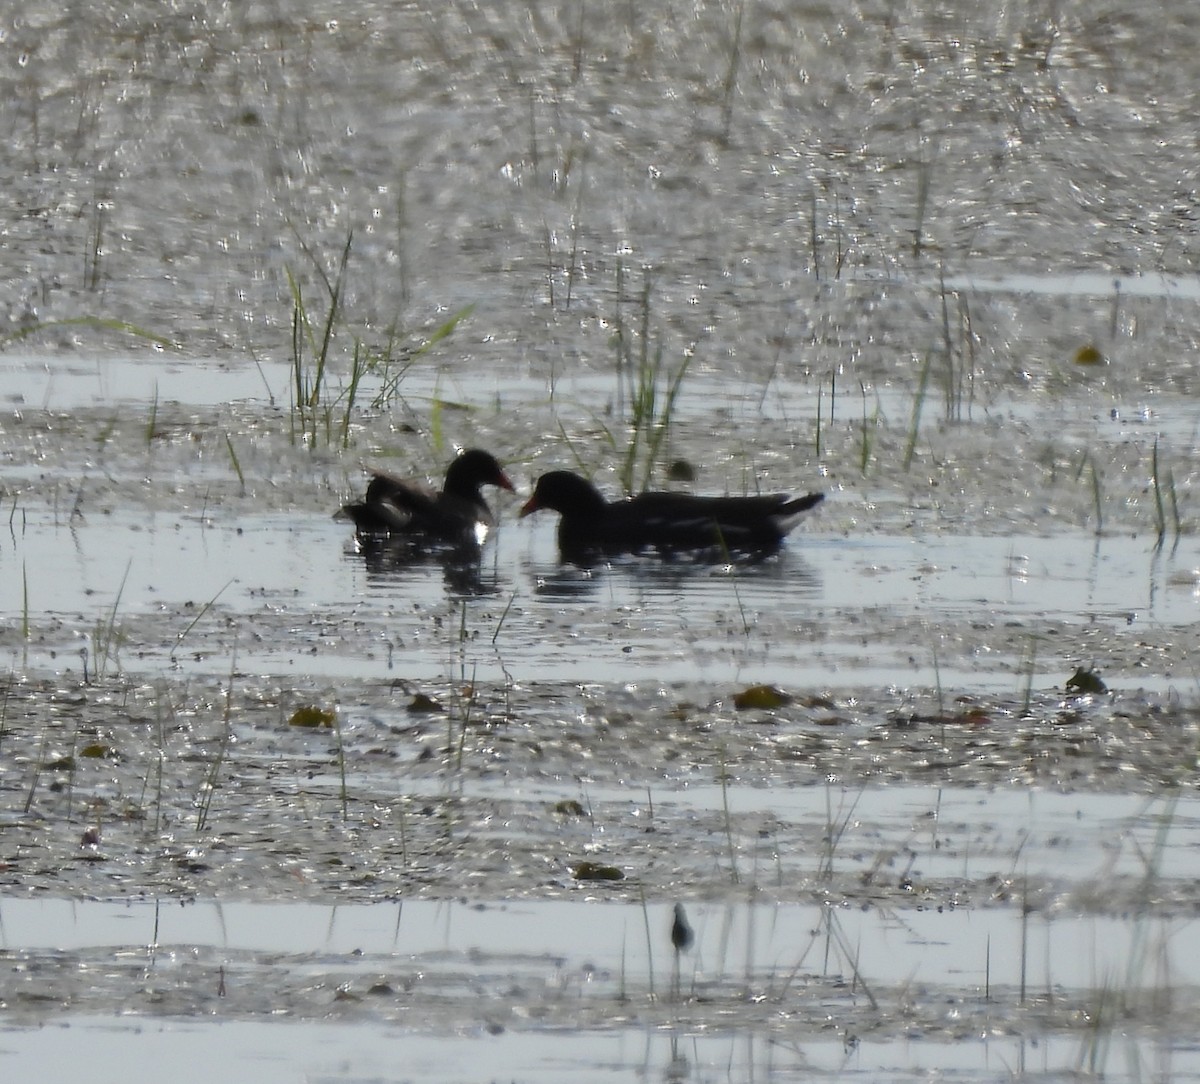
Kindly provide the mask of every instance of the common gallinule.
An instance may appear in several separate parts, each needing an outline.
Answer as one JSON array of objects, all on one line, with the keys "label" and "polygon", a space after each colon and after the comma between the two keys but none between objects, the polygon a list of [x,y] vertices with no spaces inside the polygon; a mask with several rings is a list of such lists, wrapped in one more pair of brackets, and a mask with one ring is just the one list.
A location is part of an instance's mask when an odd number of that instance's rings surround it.
[{"label": "common gallinule", "polygon": [[694,942],[694,932],[688,921],[683,903],[676,902],[674,906],[674,914],[670,934],[672,944],[674,948],[673,993],[677,999],[680,992],[680,954],[689,950]]},{"label": "common gallinule", "polygon": [[674,906],[673,920],[670,935],[673,946],[677,954],[688,951],[694,942],[694,933],[688,921],[685,908],[682,903],[677,902]]},{"label": "common gallinule", "polygon": [[417,481],[400,479],[381,471],[374,471],[363,501],[344,505],[334,516],[353,520],[359,536],[377,539],[383,538],[411,540],[415,544],[444,544],[457,545],[479,541],[480,537],[494,522],[490,509],[480,492],[483,485],[491,485],[511,491],[515,489],[496,459],[486,451],[471,449],[463,452],[449,465],[442,490],[438,492]]},{"label": "common gallinule", "polygon": [[518,513],[521,518],[543,508],[559,512],[558,543],[562,559],[583,565],[602,557],[653,550],[665,557],[686,553],[701,559],[718,560],[734,557],[762,558],[774,552],[805,513],[825,499],[821,492],[794,498],[787,494],[735,497],[703,497],[671,492],[650,492],[610,502],[587,480],[569,471],[554,471],[539,477],[532,495]]}]

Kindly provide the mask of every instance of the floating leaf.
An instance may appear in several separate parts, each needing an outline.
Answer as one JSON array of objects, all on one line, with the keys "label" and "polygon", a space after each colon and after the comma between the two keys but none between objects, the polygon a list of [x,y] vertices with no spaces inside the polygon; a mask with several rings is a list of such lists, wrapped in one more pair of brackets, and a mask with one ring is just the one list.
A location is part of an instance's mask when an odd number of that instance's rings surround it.
[{"label": "floating leaf", "polygon": [[99,759],[107,758],[115,755],[115,750],[111,747],[102,743],[93,743],[85,746],[79,750],[79,756],[86,758]]},{"label": "floating leaf", "polygon": [[1077,667],[1073,675],[1067,679],[1065,686],[1068,693],[1079,695],[1103,694],[1107,692],[1106,686],[1094,669],[1085,669],[1081,667]]},{"label": "floating leaf", "polygon": [[311,728],[332,727],[335,720],[335,715],[334,711],[311,706],[298,708],[289,719],[289,725],[295,727]]},{"label": "floating leaf", "polygon": [[1089,343],[1079,348],[1074,355],[1074,363],[1083,366],[1091,366],[1104,364],[1105,358],[1099,349],[1093,344]]},{"label": "floating leaf", "polygon": [[411,713],[432,713],[444,711],[441,703],[434,698],[424,693],[416,693],[406,709]]},{"label": "floating leaf", "polygon": [[585,815],[585,810],[581,803],[576,800],[564,800],[555,804],[554,808],[554,812],[561,815],[570,816],[581,817]]},{"label": "floating leaf", "polygon": [[774,686],[768,685],[754,685],[747,688],[734,696],[734,705],[737,710],[773,710],[790,703],[792,698]]},{"label": "floating leaf", "polygon": [[586,881],[618,881],[624,879],[624,874],[620,869],[614,866],[605,865],[589,861],[584,861],[579,863],[573,868],[572,872],[575,879]]}]

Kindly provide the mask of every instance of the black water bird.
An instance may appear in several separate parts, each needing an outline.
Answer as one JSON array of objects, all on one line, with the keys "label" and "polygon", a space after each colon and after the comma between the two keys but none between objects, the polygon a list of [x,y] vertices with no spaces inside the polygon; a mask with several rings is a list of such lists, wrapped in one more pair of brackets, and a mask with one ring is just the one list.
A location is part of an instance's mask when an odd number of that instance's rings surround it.
[{"label": "black water bird", "polygon": [[403,539],[417,546],[479,544],[494,522],[491,510],[481,494],[482,487],[488,484],[512,492],[514,487],[495,457],[486,451],[472,449],[463,452],[449,465],[441,491],[437,491],[419,481],[399,478],[382,471],[374,470],[363,501],[343,505],[334,517],[352,519],[360,539]]},{"label": "black water bird", "polygon": [[683,903],[675,903],[674,908],[674,915],[671,930],[671,941],[677,955],[690,949],[694,941],[694,932],[688,921]]},{"label": "black water bird", "polygon": [[824,499],[824,494],[815,492],[797,498],[787,494],[710,497],[671,492],[649,492],[609,502],[590,481],[569,471],[552,471],[539,477],[532,495],[519,511],[520,519],[544,508],[560,513],[558,544],[562,560],[585,565],[610,556],[654,552],[666,558],[684,555],[703,560],[759,559],[778,551],[785,537],[807,513]]},{"label": "black water bird", "polygon": [[677,1001],[680,995],[680,964],[681,954],[689,950],[694,941],[694,932],[688,921],[683,903],[677,902],[674,906],[674,912],[670,935],[674,951],[674,957],[672,973],[672,995]]}]

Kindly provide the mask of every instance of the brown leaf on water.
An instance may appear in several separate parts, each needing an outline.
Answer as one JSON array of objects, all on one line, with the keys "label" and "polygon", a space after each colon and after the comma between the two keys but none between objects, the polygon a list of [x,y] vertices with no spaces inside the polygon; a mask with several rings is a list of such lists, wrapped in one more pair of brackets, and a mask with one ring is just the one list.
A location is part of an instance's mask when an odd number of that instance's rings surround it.
[{"label": "brown leaf on water", "polygon": [[79,751],[79,756],[86,758],[97,759],[103,759],[115,756],[117,752],[111,747],[102,743],[94,743],[83,746]]},{"label": "brown leaf on water", "polygon": [[736,710],[773,710],[791,703],[792,697],[773,686],[762,684],[748,687],[735,695],[733,702]]},{"label": "brown leaf on water", "polygon": [[1101,352],[1094,344],[1089,343],[1082,346],[1076,351],[1073,359],[1075,364],[1083,366],[1090,366],[1101,365],[1105,363],[1104,355]]},{"label": "brown leaf on water", "polygon": [[588,881],[617,881],[625,879],[623,872],[615,866],[605,865],[589,861],[584,861],[575,865],[572,870],[573,877],[577,880]]},{"label": "brown leaf on water", "polygon": [[289,726],[307,728],[333,727],[335,720],[335,711],[324,709],[313,706],[306,706],[296,710],[289,719]]},{"label": "brown leaf on water", "polygon": [[444,709],[440,702],[434,698],[424,693],[415,693],[412,700],[408,705],[407,710],[411,713],[431,713],[442,712]]}]

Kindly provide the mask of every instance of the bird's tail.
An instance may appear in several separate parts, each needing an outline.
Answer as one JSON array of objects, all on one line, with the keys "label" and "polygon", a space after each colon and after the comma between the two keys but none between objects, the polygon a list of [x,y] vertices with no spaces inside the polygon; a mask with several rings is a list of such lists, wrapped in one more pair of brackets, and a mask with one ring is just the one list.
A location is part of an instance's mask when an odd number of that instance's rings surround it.
[{"label": "bird's tail", "polygon": [[782,536],[789,532],[814,508],[824,500],[824,493],[811,493],[804,496],[790,500],[783,504],[773,517]]}]

